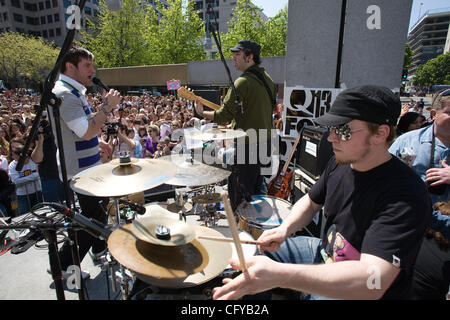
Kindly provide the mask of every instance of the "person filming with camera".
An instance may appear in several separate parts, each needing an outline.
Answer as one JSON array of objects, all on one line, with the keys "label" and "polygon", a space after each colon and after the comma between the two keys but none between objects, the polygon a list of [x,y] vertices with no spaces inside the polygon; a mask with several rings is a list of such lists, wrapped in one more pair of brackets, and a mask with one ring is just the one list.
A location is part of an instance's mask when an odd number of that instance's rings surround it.
[{"label": "person filming with camera", "polygon": [[133,129],[129,129],[123,125],[119,125],[116,132],[116,135],[111,135],[108,142],[112,146],[113,152],[113,158],[119,158],[120,154],[125,152],[132,156],[136,147],[136,145],[133,138],[131,137],[134,133]]}]

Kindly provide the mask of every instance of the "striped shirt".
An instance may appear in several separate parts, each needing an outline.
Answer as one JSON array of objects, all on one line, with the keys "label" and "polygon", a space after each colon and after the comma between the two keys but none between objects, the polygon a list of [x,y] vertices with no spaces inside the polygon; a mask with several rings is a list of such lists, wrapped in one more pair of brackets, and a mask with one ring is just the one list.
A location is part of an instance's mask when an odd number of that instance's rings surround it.
[{"label": "striped shirt", "polygon": [[[61,73],[59,80],[55,84],[53,92],[58,98],[63,98],[60,108],[61,128],[64,152],[67,174],[69,180],[78,173],[90,167],[100,164],[100,157],[98,137],[96,136],[89,140],[83,140],[82,138],[88,130],[89,123],[89,119],[95,115],[85,96],[86,88],[81,84]],[[56,133],[53,116],[53,109],[50,113],[55,138]],[[60,168],[59,148],[57,156],[59,170]],[[60,170],[60,177],[62,180],[61,170]]]}]

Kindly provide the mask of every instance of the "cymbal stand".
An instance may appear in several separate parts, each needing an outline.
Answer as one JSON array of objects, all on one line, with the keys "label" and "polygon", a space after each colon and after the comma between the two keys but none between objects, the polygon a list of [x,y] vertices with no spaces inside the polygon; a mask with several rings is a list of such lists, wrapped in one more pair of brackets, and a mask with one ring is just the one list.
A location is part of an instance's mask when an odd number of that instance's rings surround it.
[{"label": "cymbal stand", "polygon": [[[119,263],[119,268],[121,270],[113,274],[111,277],[114,287],[115,285],[116,278],[119,278],[122,295],[122,300],[126,300],[128,298],[129,294],[129,286],[130,282],[129,279],[129,275],[127,275],[125,269],[122,264]],[[116,220],[117,228],[120,228],[121,224],[120,216],[119,203],[119,198],[115,197],[113,198],[116,214]]]}]

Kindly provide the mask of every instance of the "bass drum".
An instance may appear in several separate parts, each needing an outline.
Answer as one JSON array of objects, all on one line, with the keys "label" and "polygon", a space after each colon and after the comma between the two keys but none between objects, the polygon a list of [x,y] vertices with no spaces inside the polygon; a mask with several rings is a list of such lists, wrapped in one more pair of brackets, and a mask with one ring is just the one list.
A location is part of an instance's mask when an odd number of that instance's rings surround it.
[{"label": "bass drum", "polygon": [[286,200],[267,195],[256,195],[251,197],[251,202],[243,202],[237,207],[236,212],[239,218],[239,228],[251,234],[257,240],[265,230],[267,230],[278,227],[288,215],[292,208],[292,204]]}]

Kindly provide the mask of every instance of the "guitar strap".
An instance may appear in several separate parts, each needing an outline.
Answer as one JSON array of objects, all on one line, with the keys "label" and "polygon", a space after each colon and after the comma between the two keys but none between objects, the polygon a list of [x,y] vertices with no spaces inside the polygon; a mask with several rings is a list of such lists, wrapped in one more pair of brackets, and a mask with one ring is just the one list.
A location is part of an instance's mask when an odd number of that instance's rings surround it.
[{"label": "guitar strap", "polygon": [[269,98],[271,101],[272,109],[274,110],[276,107],[276,100],[275,96],[272,95],[272,92],[269,87],[263,75],[257,71],[253,69],[249,70],[247,70],[256,76],[263,84],[268,94]]}]

